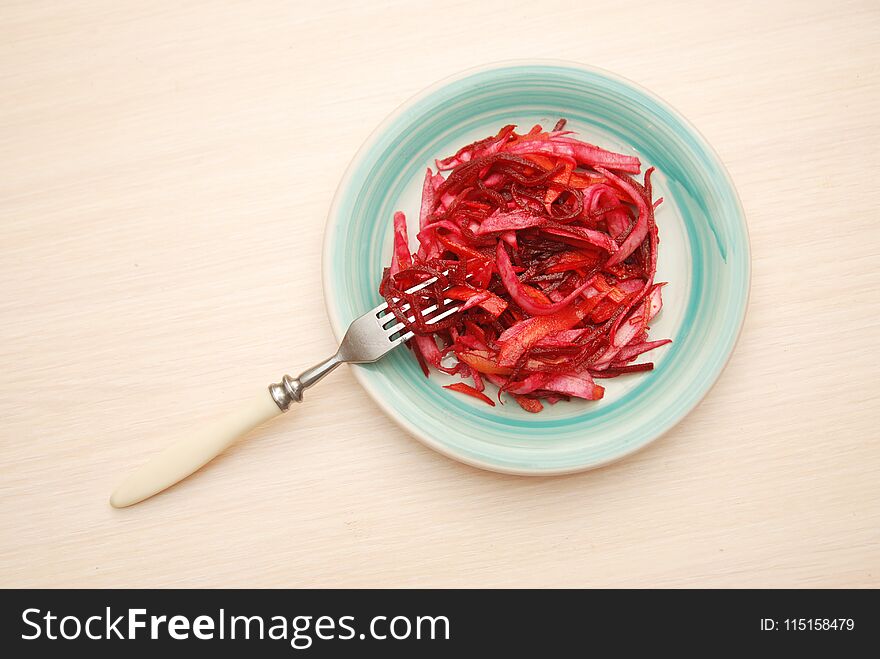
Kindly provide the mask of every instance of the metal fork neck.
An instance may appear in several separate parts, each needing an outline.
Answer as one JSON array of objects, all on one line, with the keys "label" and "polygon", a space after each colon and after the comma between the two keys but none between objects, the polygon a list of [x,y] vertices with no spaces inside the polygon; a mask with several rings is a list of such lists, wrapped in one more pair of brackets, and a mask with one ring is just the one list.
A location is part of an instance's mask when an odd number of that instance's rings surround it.
[{"label": "metal fork neck", "polygon": [[271,384],[268,388],[271,396],[282,412],[286,412],[292,403],[302,401],[304,390],[312,386],[325,377],[344,361],[335,353],[333,356],[304,371],[296,378],[292,378],[288,375],[284,375],[280,383]]}]

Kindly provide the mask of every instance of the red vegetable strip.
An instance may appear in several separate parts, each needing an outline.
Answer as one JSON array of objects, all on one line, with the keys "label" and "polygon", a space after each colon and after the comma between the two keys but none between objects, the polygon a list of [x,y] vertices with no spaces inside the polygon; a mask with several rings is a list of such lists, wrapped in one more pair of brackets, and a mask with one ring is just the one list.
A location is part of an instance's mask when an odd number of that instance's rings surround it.
[{"label": "red vegetable strip", "polygon": [[446,236],[442,234],[437,234],[437,239],[448,249],[461,258],[470,259],[484,259],[487,257],[480,252],[454,239],[450,236]]},{"label": "red vegetable strip", "polygon": [[434,198],[433,175],[431,168],[427,168],[423,184],[419,220],[419,225],[420,231],[424,230],[428,223],[428,221],[432,214],[435,206]]},{"label": "red vegetable strip", "polygon": [[557,332],[552,335],[546,336],[536,343],[535,345],[542,346],[550,346],[561,345],[575,342],[590,330],[583,328],[582,329],[564,330]]},{"label": "red vegetable strip", "polygon": [[526,351],[547,335],[563,330],[569,329],[579,322],[583,318],[582,311],[575,305],[570,305],[553,314],[544,316],[535,316],[519,322],[506,330],[499,336],[498,341],[501,346],[498,356],[498,363],[503,366],[513,366]]},{"label": "red vegetable strip", "polygon": [[482,392],[485,390],[485,384],[480,373],[470,368],[469,374],[474,382],[474,387],[477,391]]},{"label": "red vegetable strip", "polygon": [[644,240],[648,232],[649,219],[653,214],[653,208],[651,204],[647,204],[641,194],[627,181],[600,167],[596,169],[614,182],[629,195],[630,200],[637,206],[638,212],[635,225],[616,253],[608,260],[608,265],[613,265],[622,261],[631,255]]},{"label": "red vegetable strip", "polygon": [[528,140],[511,145],[508,150],[511,153],[521,155],[543,154],[553,156],[559,156],[574,159],[578,165],[597,168],[601,166],[610,167],[620,171],[635,174],[639,173],[641,166],[638,158],[610,152],[590,144],[580,143],[574,140],[566,142],[569,138],[556,138],[552,140]]},{"label": "red vegetable strip", "polygon": [[586,242],[601,248],[608,252],[613,254],[618,251],[618,247],[614,241],[608,235],[601,232],[586,228],[575,227],[568,225],[562,225],[550,224],[549,222],[541,228],[543,232],[556,236],[564,236],[576,240]]},{"label": "red vegetable strip", "polygon": [[517,395],[514,394],[513,396],[517,403],[526,411],[532,413],[540,413],[543,409],[543,405],[539,400],[525,396]]},{"label": "red vegetable strip", "polygon": [[649,371],[653,370],[654,365],[651,361],[647,363],[626,365],[608,369],[600,372],[593,372],[591,377],[598,378],[612,378],[620,375],[629,373]]},{"label": "red vegetable strip", "polygon": [[544,272],[548,274],[558,273],[580,268],[592,268],[600,263],[600,257],[591,251],[581,250],[573,250],[563,252],[551,258],[545,266]]},{"label": "red vegetable strip", "polygon": [[481,307],[496,317],[502,313],[507,308],[507,303],[499,297],[488,291],[470,288],[465,286],[454,286],[445,292],[446,296],[454,300],[461,300],[466,302],[461,309],[463,311],[477,305]]},{"label": "red vegetable strip", "polygon": [[505,385],[505,390],[516,395],[522,395],[529,394],[539,389],[545,388],[544,386],[552,377],[548,374],[539,372],[535,372],[528,375],[522,380],[516,382],[512,382]]},{"label": "red vegetable strip", "polygon": [[617,356],[617,360],[623,362],[627,362],[644,353],[672,342],[668,339],[655,341],[639,343],[634,345],[630,344],[621,349]]},{"label": "red vegetable strip", "polygon": [[483,393],[463,382],[457,382],[443,387],[448,389],[472,396],[473,397],[484,402],[493,407],[495,406],[495,402]]},{"label": "red vegetable strip", "polygon": [[433,337],[424,335],[415,335],[412,340],[417,348],[422,359],[429,365],[443,372],[450,374],[454,373],[456,369],[449,369],[441,364],[442,355]]},{"label": "red vegetable strip", "polygon": [[394,214],[393,223],[394,229],[393,252],[390,270],[392,275],[398,273],[401,269],[405,269],[411,267],[412,261],[409,250],[408,241],[406,219],[404,213],[398,211]]},{"label": "red vegetable strip", "polygon": [[458,358],[466,363],[472,368],[484,374],[499,375],[510,375],[513,370],[509,367],[502,367],[490,358],[487,352],[477,351],[466,351],[457,354]]},{"label": "red vegetable strip", "polygon": [[553,391],[565,395],[582,398],[588,400],[597,400],[602,398],[604,394],[604,388],[594,384],[592,379],[588,373],[584,372],[578,375],[571,375],[559,374],[552,377],[546,382],[543,388],[549,391]]},{"label": "red vegetable strip", "polygon": [[550,218],[543,216],[536,215],[520,210],[504,213],[497,213],[489,217],[481,224],[476,233],[479,235],[510,230],[519,230],[535,226],[543,226],[550,222]]},{"label": "red vegetable strip", "polygon": [[650,294],[650,304],[648,318],[649,323],[657,315],[662,308],[662,288],[666,283],[661,283],[654,286]]}]

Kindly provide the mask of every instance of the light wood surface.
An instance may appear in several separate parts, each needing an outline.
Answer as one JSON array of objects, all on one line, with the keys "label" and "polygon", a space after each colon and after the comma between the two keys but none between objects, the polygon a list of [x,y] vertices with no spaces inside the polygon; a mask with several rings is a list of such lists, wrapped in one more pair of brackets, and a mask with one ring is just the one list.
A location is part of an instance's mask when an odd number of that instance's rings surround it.
[{"label": "light wood surface", "polygon": [[[0,586],[880,586],[880,224],[876,213],[880,146],[880,5],[873,1],[592,3],[588,2],[185,2],[47,2],[27,0],[0,5]],[[334,343],[323,307],[319,259],[326,211],[340,175],[367,134],[399,103],[435,80],[478,63],[521,57],[564,58],[611,69],[656,91],[687,115],[714,145],[732,173],[747,213],[754,255],[750,311],[736,352],[718,384],[693,414],[652,447],[612,467],[567,477],[531,479],[481,472],[438,455],[405,434],[366,397],[347,368],[339,369],[291,414],[262,429],[180,486],[128,510],[112,510],[106,500],[122,474],[165,445],[164,438],[331,352]]]}]

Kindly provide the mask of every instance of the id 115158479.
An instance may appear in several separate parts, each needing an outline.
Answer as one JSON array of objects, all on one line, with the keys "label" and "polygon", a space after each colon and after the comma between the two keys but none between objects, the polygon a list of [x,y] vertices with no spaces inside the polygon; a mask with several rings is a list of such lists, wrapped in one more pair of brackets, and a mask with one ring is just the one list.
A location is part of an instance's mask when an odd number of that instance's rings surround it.
[{"label": "id 115158479", "polygon": [[770,618],[761,619],[760,627],[762,631],[853,631],[855,628],[855,621],[851,618],[786,618],[780,621]]}]

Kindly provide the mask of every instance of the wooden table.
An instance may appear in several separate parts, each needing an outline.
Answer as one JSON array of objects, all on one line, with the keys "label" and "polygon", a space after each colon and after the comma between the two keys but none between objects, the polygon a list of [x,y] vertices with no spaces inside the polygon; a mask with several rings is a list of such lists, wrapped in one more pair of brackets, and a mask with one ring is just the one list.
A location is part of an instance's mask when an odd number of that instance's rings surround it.
[{"label": "wooden table", "polygon": [[[0,16],[0,586],[880,586],[880,295],[880,232],[877,213],[877,155],[880,150],[880,9],[876,2],[679,2],[631,4],[499,2],[112,2],[4,2]],[[405,434],[366,397],[347,368],[336,372],[299,410],[257,433],[175,489],[131,509],[112,510],[106,498],[120,476],[166,443],[166,436],[331,351],[333,339],[324,313],[319,268],[324,218],[338,180],[358,146],[387,113],[426,84],[477,63],[521,57],[564,58],[608,68],[657,91],[692,120],[718,150],[738,186],[749,222],[754,257],[750,310],[738,348],[717,386],[693,414],[648,450],[601,470],[566,477],[526,478],[485,473],[441,457]]]}]

